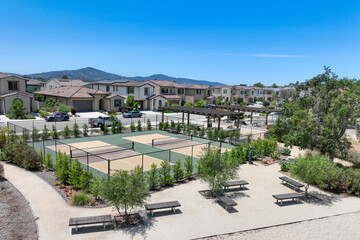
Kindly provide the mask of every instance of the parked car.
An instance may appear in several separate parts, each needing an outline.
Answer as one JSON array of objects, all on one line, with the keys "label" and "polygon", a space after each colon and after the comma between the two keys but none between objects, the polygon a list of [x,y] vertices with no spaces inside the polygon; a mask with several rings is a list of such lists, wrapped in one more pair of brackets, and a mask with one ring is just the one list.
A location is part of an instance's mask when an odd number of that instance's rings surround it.
[{"label": "parked car", "polygon": [[130,111],[127,113],[123,113],[123,117],[125,118],[129,118],[140,117],[142,116],[142,113],[138,111]]},{"label": "parked car", "polygon": [[207,107],[205,108],[210,109],[214,109],[215,107],[216,106],[212,104],[209,104],[205,106]]},{"label": "parked car", "polygon": [[68,121],[70,117],[69,116],[67,113],[54,113],[50,115],[45,117],[45,120],[49,122],[50,121]]},{"label": "parked car", "polygon": [[[112,122],[113,121],[111,121],[109,116],[100,116],[97,118],[90,118],[88,119],[88,123],[90,126],[91,127],[100,127],[100,128],[105,124],[107,126],[111,126]],[[113,120],[117,123],[119,120],[116,118]]]}]

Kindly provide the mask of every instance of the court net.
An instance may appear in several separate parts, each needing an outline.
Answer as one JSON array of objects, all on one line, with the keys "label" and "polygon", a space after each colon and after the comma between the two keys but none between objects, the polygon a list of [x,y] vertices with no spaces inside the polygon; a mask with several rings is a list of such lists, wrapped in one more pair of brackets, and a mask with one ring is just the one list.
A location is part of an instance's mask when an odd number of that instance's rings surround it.
[{"label": "court net", "polygon": [[178,138],[170,137],[160,138],[152,139],[152,147],[156,146],[169,144],[179,142],[192,140],[193,139],[192,136],[182,136],[182,138]]},{"label": "court net", "polygon": [[72,152],[72,156],[77,157],[79,157],[83,155],[88,153],[92,155],[96,155],[105,154],[123,151],[128,150],[134,150],[134,142],[126,142],[128,143],[124,143],[116,145],[107,145],[92,147],[80,148],[72,146],[71,145]]}]

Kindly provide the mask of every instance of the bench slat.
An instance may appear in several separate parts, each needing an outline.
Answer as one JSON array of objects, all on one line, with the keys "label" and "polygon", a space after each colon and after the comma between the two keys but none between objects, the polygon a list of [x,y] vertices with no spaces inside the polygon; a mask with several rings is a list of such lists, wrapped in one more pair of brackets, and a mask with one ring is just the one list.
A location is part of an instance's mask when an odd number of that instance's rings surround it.
[{"label": "bench slat", "polygon": [[179,207],[181,206],[179,202],[177,201],[170,201],[168,202],[155,203],[149,204],[145,204],[145,209],[148,210],[154,210],[166,208],[175,207]]},{"label": "bench slat", "polygon": [[228,182],[224,185],[228,187],[230,186],[245,185],[250,184],[244,180],[239,180],[237,181]]},{"label": "bench slat", "polygon": [[113,221],[111,215],[103,215],[101,216],[94,216],[86,217],[70,218],[69,221],[69,226],[83,225],[88,224],[94,224],[107,222],[111,222]]},{"label": "bench slat", "polygon": [[294,186],[299,187],[303,187],[304,185],[294,180],[287,177],[279,177],[280,179]]},{"label": "bench slat", "polygon": [[299,198],[303,197],[303,194],[299,193],[288,193],[286,194],[280,194],[272,195],[275,199],[280,200],[291,199],[295,198]]}]

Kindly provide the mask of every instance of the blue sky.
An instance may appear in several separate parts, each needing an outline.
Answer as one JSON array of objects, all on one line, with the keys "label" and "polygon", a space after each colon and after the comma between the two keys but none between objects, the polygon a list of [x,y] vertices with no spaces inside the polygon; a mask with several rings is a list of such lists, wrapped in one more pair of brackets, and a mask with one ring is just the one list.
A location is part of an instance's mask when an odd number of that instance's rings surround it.
[{"label": "blue sky", "polygon": [[306,80],[323,71],[323,65],[329,66],[340,76],[360,78],[359,68],[360,44],[360,1],[354,1],[184,1],[42,1],[0,0],[0,71],[24,74],[56,70],[75,69],[91,66],[105,71],[127,76],[145,76],[160,73],[176,77],[184,77],[222,82],[226,84],[236,84],[245,83],[249,85],[259,81],[268,84],[276,83],[280,85]]}]

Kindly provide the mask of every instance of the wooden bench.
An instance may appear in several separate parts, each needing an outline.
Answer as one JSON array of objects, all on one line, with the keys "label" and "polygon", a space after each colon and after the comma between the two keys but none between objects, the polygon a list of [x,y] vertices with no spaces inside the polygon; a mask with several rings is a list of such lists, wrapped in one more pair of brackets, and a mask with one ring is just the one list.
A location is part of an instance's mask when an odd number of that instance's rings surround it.
[{"label": "wooden bench", "polygon": [[296,181],[290,178],[286,177],[278,177],[282,180],[282,184],[284,184],[284,182],[294,187],[294,191],[297,188],[298,189],[304,186],[303,184]]},{"label": "wooden bench", "polygon": [[224,189],[225,191],[230,189],[229,188],[229,187],[238,186],[241,188],[244,188],[246,184],[247,186],[249,183],[244,180],[237,180],[239,181],[234,181],[228,182],[225,184]]},{"label": "wooden bench", "polygon": [[148,204],[145,204],[145,208],[148,212],[149,210],[152,217],[153,215],[153,211],[156,210],[168,208],[171,208],[174,213],[175,213],[175,208],[181,206],[179,202],[177,201],[170,201],[168,202],[164,202]]},{"label": "wooden bench", "polygon": [[76,232],[78,231],[78,226],[83,225],[97,224],[102,223],[103,225],[104,230],[106,226],[106,223],[113,223],[113,219],[112,219],[111,215],[102,215],[100,216],[92,216],[88,217],[70,218],[69,221],[69,226],[75,226]]},{"label": "wooden bench", "polygon": [[221,195],[217,196],[217,198],[221,203],[225,205],[225,209],[228,210],[228,207],[232,207],[237,205],[237,203],[233,200],[227,196],[225,195],[219,196]]},{"label": "wooden bench", "polygon": [[289,193],[285,194],[282,194],[272,195],[276,200],[276,202],[281,201],[281,206],[283,202],[283,200],[292,199],[293,202],[296,198],[296,200],[298,203],[298,199],[304,196],[302,195],[304,194],[298,193]]}]

